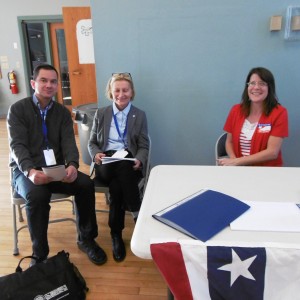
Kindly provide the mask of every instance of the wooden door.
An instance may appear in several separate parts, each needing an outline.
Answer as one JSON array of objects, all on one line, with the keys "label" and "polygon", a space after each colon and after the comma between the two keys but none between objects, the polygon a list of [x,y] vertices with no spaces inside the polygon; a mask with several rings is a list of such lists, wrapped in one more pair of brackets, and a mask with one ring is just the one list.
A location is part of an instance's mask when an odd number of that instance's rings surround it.
[{"label": "wooden door", "polygon": [[63,7],[63,16],[67,53],[69,69],[69,77],[71,90],[72,106],[73,107],[89,103],[96,103],[98,98],[97,97],[97,93],[95,69],[95,63],[80,63],[79,59],[78,44],[76,32],[77,23],[82,20],[91,19],[91,13],[89,7]]}]

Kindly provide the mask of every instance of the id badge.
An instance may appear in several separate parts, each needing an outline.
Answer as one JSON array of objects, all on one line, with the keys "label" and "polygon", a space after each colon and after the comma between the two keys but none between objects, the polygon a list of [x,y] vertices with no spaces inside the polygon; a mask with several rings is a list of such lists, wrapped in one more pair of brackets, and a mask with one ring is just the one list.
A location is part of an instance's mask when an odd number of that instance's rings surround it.
[{"label": "id badge", "polygon": [[47,150],[43,150],[46,163],[47,166],[56,165],[56,160],[55,158],[53,149],[45,149]]}]

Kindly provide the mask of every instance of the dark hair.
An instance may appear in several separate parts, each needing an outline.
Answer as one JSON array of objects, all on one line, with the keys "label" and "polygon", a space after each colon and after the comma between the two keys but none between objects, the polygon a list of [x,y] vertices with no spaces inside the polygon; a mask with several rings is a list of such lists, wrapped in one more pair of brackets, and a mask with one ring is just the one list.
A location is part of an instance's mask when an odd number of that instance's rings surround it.
[{"label": "dark hair", "polygon": [[245,86],[242,96],[241,104],[243,112],[247,117],[250,113],[250,110],[251,102],[249,98],[248,91],[248,84],[247,84],[250,80],[251,76],[254,74],[258,75],[261,79],[263,81],[267,83],[268,89],[268,94],[266,98],[263,103],[263,112],[265,115],[269,115],[273,109],[274,108],[278,105],[280,105],[276,94],[275,81],[273,74],[267,69],[262,67],[258,67],[251,69],[246,79]]},{"label": "dark hair", "polygon": [[33,71],[33,77],[32,75],[33,80],[37,80],[36,79],[38,76],[41,69],[50,70],[52,70],[56,72],[57,77],[58,77],[58,73],[56,69],[51,65],[47,64],[40,64],[36,66]]}]

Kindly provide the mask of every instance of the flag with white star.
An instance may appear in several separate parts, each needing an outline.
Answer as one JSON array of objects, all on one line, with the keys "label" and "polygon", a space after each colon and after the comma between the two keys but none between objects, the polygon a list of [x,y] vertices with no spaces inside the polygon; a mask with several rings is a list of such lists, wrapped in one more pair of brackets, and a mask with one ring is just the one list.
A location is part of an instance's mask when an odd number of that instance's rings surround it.
[{"label": "flag with white star", "polygon": [[258,300],[263,300],[264,290],[264,280],[266,261],[266,252],[265,248],[252,248],[232,247],[209,246],[207,249],[207,272],[211,299],[224,299],[241,300],[241,296],[243,300],[253,299]]},{"label": "flag with white star", "polygon": [[189,240],[181,240],[177,242],[164,242],[152,241],[151,246],[151,251],[153,259],[173,294],[176,300],[276,300],[300,300],[299,285],[300,287],[300,249],[295,249],[288,245],[282,245],[282,248],[269,246],[264,248],[261,244],[257,247],[217,246],[207,246],[203,243],[199,241]]}]

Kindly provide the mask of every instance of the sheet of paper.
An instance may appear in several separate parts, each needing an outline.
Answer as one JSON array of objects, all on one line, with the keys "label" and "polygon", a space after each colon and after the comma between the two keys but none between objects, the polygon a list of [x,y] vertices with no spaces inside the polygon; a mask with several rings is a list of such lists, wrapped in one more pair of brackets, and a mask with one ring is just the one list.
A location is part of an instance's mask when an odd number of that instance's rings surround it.
[{"label": "sheet of paper", "polygon": [[100,160],[102,160],[102,164],[105,164],[114,162],[122,160],[134,161],[136,159],[132,158],[126,158],[126,155],[129,153],[125,150],[120,150],[116,152],[110,157],[104,157]]},{"label": "sheet of paper", "polygon": [[115,162],[122,160],[126,160],[134,162],[136,160],[133,158],[125,158],[109,157],[104,157],[100,160],[102,160],[102,164],[105,164]]},{"label": "sheet of paper", "polygon": [[128,152],[125,150],[119,150],[117,151],[110,157],[115,158],[125,158],[127,156]]},{"label": "sheet of paper", "polygon": [[48,176],[54,179],[52,180],[54,181],[60,181],[66,176],[66,172],[65,167],[64,165],[56,165],[58,166],[46,167],[42,168],[43,172]]},{"label": "sheet of paper", "polygon": [[296,203],[284,202],[271,202],[249,201],[243,201],[249,205],[250,205],[250,209],[237,219],[230,224],[231,230],[260,231],[266,231],[289,232],[300,232],[300,209]]}]

